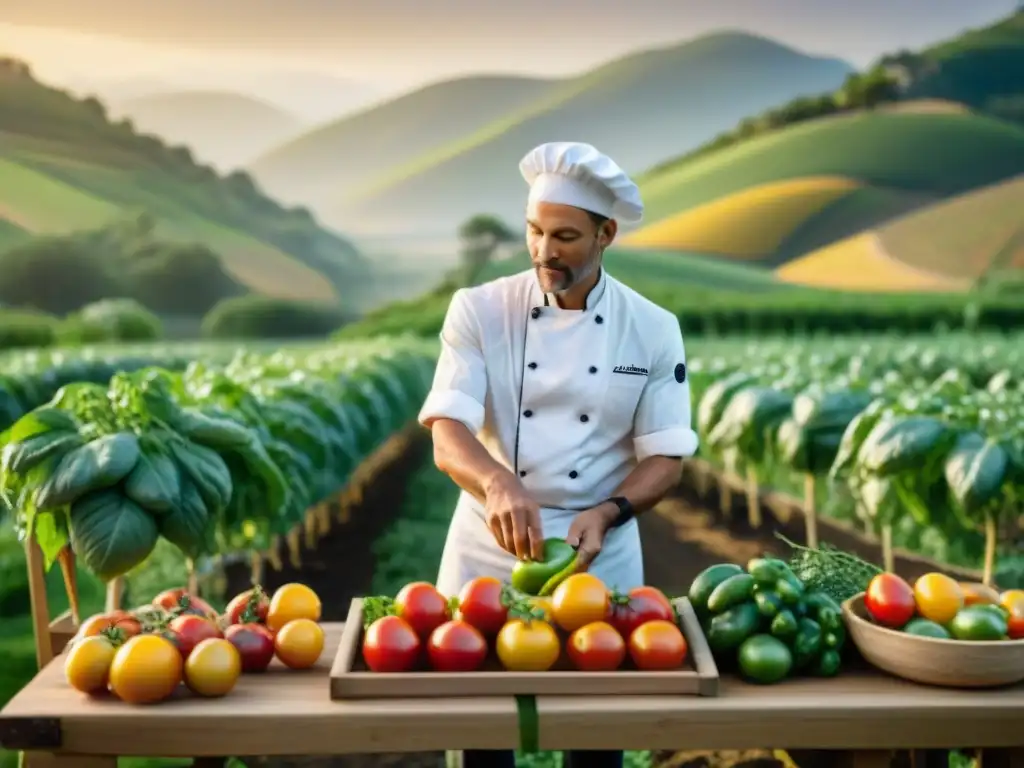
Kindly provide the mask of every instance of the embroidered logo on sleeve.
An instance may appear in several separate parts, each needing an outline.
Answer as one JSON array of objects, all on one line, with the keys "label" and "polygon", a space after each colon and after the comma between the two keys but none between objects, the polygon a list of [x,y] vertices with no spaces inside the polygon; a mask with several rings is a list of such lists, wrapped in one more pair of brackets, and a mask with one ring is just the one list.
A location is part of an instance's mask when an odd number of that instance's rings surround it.
[{"label": "embroidered logo on sleeve", "polygon": [[679,383],[684,383],[686,379],[686,367],[684,363],[680,363],[675,366],[674,373],[675,380]]},{"label": "embroidered logo on sleeve", "polygon": [[649,372],[647,368],[639,367],[632,365],[620,365],[613,368],[613,373],[643,376],[648,376]]}]

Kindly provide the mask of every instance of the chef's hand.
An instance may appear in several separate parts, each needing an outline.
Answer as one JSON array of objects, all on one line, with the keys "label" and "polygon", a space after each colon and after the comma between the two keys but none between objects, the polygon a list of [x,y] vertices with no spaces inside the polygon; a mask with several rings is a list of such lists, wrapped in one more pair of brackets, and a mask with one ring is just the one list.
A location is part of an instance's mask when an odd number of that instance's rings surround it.
[{"label": "chef's hand", "polygon": [[577,549],[577,572],[582,572],[587,570],[594,559],[601,551],[604,542],[605,536],[618,512],[618,508],[613,505],[602,504],[583,511],[577,514],[571,524],[566,538],[566,542]]},{"label": "chef's hand", "polygon": [[542,560],[544,552],[540,508],[528,495],[519,480],[510,474],[504,474],[489,484],[486,490],[485,514],[487,524],[500,547],[522,559]]}]

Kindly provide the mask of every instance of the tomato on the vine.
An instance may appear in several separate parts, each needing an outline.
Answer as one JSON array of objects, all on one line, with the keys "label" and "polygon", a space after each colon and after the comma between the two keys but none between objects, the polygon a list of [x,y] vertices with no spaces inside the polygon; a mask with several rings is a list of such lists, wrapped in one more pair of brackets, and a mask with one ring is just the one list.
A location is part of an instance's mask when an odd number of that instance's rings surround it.
[{"label": "tomato on the vine", "polygon": [[403,587],[396,596],[394,602],[396,614],[411,626],[418,636],[424,640],[438,627],[450,619],[448,602],[435,586],[427,582],[413,582]]},{"label": "tomato on the vine", "polygon": [[555,622],[564,630],[571,632],[589,623],[607,620],[610,607],[610,596],[607,588],[602,581],[592,574],[584,572],[571,575],[556,588],[552,597],[552,611]]},{"label": "tomato on the vine", "polygon": [[495,636],[507,620],[508,610],[502,599],[504,586],[499,579],[492,577],[478,577],[465,584],[458,597],[458,608],[456,617],[468,623],[487,636]]},{"label": "tomato on the vine", "polygon": [[190,594],[183,588],[168,589],[153,598],[152,604],[168,611],[180,610],[184,613],[202,616],[209,618],[216,618],[217,614],[210,604],[198,597]]},{"label": "tomato on the vine", "polygon": [[611,608],[609,623],[627,640],[635,629],[646,622],[655,620],[674,621],[675,617],[671,604],[662,592],[653,587],[643,586],[630,590],[626,595],[614,591],[611,597]]},{"label": "tomato on the vine", "polygon": [[142,623],[128,611],[116,610],[111,612],[94,615],[83,622],[76,634],[76,638],[83,638],[97,636],[109,629],[118,629],[122,639],[126,639],[142,633]]},{"label": "tomato on the vine", "polygon": [[481,631],[465,620],[453,620],[441,625],[432,632],[427,645],[428,655],[431,665],[436,671],[451,672],[475,671],[481,667],[487,657],[488,645]]},{"label": "tomato on the vine", "polygon": [[560,654],[560,644],[558,636],[553,627],[543,620],[514,618],[510,620],[500,631],[496,640],[496,652],[503,666],[509,671],[546,671],[554,665]]},{"label": "tomato on the vine", "polygon": [[669,670],[679,668],[685,659],[688,649],[686,641],[679,627],[673,621],[654,620],[637,627],[631,635],[628,642],[630,655],[637,668],[641,670]]},{"label": "tomato on the vine", "polygon": [[568,656],[575,667],[582,671],[611,671],[619,668],[626,655],[626,643],[618,631],[610,623],[598,621],[586,625],[572,632],[568,638],[567,647]]},{"label": "tomato on the vine", "polygon": [[914,615],[917,608],[914,591],[906,581],[893,573],[879,573],[869,583],[864,597],[865,607],[870,615],[878,624],[895,629],[903,628]]},{"label": "tomato on the vine", "polygon": [[365,631],[362,649],[364,661],[372,672],[405,672],[413,668],[418,660],[422,645],[419,636],[409,623],[398,616],[384,616],[373,623]]},{"label": "tomato on the vine", "polygon": [[223,638],[223,634],[217,625],[212,621],[201,616],[190,614],[183,614],[171,620],[167,628],[176,635],[178,646],[183,658],[187,658],[196,646],[201,642],[207,639]]},{"label": "tomato on the vine", "polygon": [[262,589],[255,587],[254,588],[241,593],[232,599],[228,604],[225,611],[225,619],[228,624],[238,624],[245,623],[246,610],[251,607],[255,617],[255,623],[266,623],[270,604],[270,599]]}]

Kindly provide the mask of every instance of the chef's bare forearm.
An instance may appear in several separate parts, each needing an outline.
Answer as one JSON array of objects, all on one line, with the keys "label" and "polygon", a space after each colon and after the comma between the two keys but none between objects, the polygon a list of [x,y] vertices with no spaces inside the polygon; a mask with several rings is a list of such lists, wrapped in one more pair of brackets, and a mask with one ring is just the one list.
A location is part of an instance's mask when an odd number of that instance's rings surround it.
[{"label": "chef's bare forearm", "polygon": [[[681,481],[682,463],[680,458],[661,456],[651,456],[641,461],[637,465],[617,488],[612,496],[623,497],[629,500],[636,514],[646,511],[661,501]],[[609,504],[609,514],[613,519],[620,510],[613,504]]]},{"label": "chef's bare forearm", "polygon": [[486,500],[488,489],[495,481],[515,479],[514,475],[503,465],[496,461],[481,443],[462,422],[449,419],[437,419],[431,425],[435,465],[464,490],[482,502]]}]

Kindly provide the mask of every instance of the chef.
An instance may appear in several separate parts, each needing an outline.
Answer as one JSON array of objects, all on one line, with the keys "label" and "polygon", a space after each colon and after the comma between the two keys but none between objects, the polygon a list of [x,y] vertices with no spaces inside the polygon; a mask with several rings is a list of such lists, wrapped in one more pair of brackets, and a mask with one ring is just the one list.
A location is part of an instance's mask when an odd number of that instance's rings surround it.
[{"label": "chef", "polygon": [[[439,591],[452,597],[475,576],[494,576],[506,582],[517,559],[542,558],[544,538],[560,537],[577,548],[579,568],[597,575],[606,585],[623,591],[644,584],[642,554],[636,516],[656,504],[680,480],[681,458],[693,455],[699,442],[693,429],[684,347],[677,318],[607,274],[601,258],[616,236],[618,225],[639,222],[644,210],[637,186],[611,159],[584,143],[556,142],[535,147],[522,160],[519,168],[529,187],[526,209],[527,240],[531,269],[454,293],[441,332],[441,351],[431,389],[418,418],[432,433],[435,463],[462,488],[449,529],[437,581]],[[621,753],[567,754],[568,767],[621,765]],[[481,759],[494,768],[512,764],[512,755],[466,753],[464,766]]]}]

